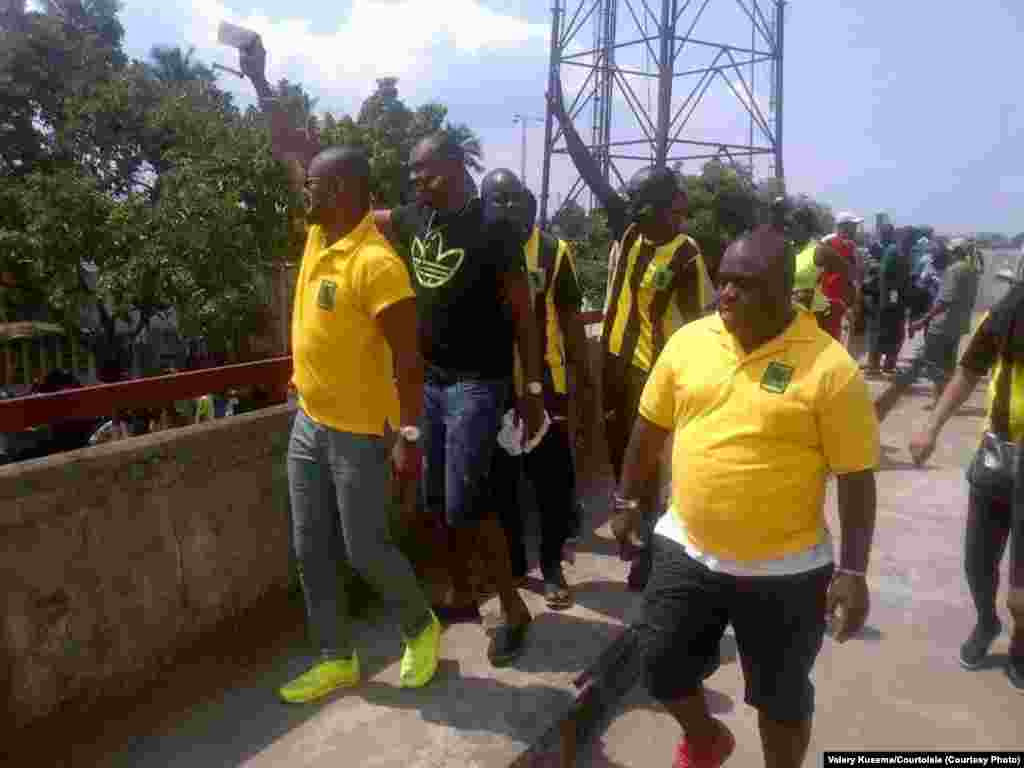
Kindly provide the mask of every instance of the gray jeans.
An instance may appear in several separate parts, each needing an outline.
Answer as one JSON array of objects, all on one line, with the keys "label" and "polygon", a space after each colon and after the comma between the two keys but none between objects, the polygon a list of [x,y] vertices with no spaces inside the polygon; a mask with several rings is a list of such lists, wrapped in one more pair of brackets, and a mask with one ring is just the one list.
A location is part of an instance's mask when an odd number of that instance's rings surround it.
[{"label": "gray jeans", "polygon": [[336,558],[345,557],[382,597],[397,605],[401,632],[406,639],[417,635],[430,624],[430,606],[409,563],[390,538],[389,521],[393,499],[389,455],[382,437],[339,432],[317,423],[300,409],[295,416],[287,457],[295,551],[299,562],[307,616],[323,658],[348,658],[354,650],[349,623],[339,620],[339,609],[347,609],[345,592],[339,581]]}]

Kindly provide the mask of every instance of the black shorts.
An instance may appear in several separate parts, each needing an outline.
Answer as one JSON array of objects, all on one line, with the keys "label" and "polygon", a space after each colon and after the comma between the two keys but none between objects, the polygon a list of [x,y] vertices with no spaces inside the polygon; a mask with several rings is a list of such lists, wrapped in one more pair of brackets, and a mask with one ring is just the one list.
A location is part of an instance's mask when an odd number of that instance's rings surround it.
[{"label": "black shorts", "polygon": [[652,696],[659,701],[673,701],[697,694],[704,669],[719,652],[719,645],[726,626],[732,623],[745,680],[745,702],[771,719],[783,722],[805,720],[814,710],[814,690],[809,675],[823,643],[826,626],[826,596],[833,572],[832,565],[794,576],[744,578],[713,572],[686,554],[684,547],[662,536],[654,536],[653,569],[644,596],[643,618],[639,627],[643,644],[646,685]]},{"label": "black shorts", "polygon": [[926,334],[923,354],[929,370],[930,378],[938,384],[943,385],[952,375],[957,367],[960,338],[936,334]]}]

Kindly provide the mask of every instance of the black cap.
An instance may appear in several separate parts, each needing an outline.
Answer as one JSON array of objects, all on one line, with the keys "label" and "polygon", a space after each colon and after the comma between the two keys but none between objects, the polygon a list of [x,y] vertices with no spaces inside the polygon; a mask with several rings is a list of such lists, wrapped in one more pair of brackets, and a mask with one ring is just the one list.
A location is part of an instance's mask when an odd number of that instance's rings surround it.
[{"label": "black cap", "polygon": [[480,191],[481,197],[485,200],[491,199],[500,193],[504,193],[509,197],[519,196],[523,194],[524,186],[518,177],[511,170],[500,168],[490,172],[483,178]]},{"label": "black cap", "polygon": [[640,170],[632,176],[626,186],[626,195],[629,201],[630,218],[634,220],[645,217],[655,209],[671,207],[673,200],[682,190],[678,176],[675,172],[667,168],[648,167]]}]

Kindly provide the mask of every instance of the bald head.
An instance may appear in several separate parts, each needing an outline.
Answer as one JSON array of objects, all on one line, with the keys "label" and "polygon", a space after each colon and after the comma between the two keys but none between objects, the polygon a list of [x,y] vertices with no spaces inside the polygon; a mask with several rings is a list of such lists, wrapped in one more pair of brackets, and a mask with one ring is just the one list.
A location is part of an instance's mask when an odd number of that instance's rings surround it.
[{"label": "bald head", "polygon": [[762,225],[748,235],[734,242],[727,248],[719,268],[718,283],[720,288],[719,309],[724,325],[747,346],[753,344],[766,332],[768,338],[778,332],[791,315],[793,277],[795,265],[781,233],[767,225]]},{"label": "bald head", "polygon": [[784,279],[788,274],[791,278],[793,270],[792,260],[788,255],[784,236],[774,228],[763,224],[747,236],[733,242],[727,249],[720,264],[720,271],[725,274],[747,277],[759,280],[771,281],[777,279]]},{"label": "bald head", "polygon": [[315,156],[310,164],[305,186],[307,215],[311,223],[322,224],[334,229],[348,229],[352,220],[359,222],[369,208],[371,171],[368,153],[360,147],[338,146],[326,149]]},{"label": "bald head", "polygon": [[315,156],[310,165],[309,175],[323,178],[342,177],[368,181],[371,173],[368,153],[362,147],[343,146],[329,147]]}]

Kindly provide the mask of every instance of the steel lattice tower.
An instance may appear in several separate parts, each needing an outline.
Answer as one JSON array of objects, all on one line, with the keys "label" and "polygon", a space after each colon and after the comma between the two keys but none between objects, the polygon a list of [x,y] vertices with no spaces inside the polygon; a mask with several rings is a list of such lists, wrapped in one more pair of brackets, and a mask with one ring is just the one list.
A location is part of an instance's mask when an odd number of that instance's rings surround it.
[{"label": "steel lattice tower", "polygon": [[[548,90],[556,78],[561,82],[567,110],[606,178],[615,187],[621,186],[637,166],[654,164],[685,168],[689,164],[718,158],[756,176],[783,178],[782,150],[783,108],[783,17],[786,0],[553,0]],[[541,221],[546,222],[550,198],[553,158],[566,154],[564,140],[550,109],[547,114],[541,192]],[[573,169],[574,184],[563,202],[576,199],[586,186]],[[693,119],[708,102],[714,114],[713,125]]]}]

